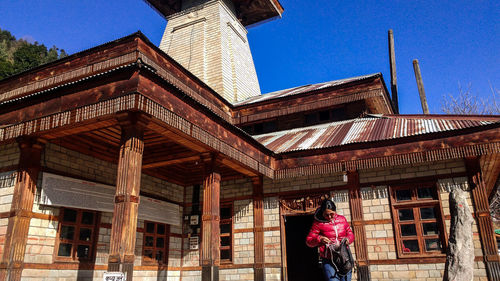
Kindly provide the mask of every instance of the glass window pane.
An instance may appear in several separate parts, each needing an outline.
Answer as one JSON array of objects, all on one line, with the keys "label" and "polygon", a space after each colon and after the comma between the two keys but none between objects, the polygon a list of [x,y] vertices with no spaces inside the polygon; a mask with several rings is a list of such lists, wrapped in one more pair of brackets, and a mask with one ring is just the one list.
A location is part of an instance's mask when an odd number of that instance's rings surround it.
[{"label": "glass window pane", "polygon": [[146,257],[152,259],[153,259],[153,250],[147,250],[149,249],[145,250],[144,251],[144,257]]},{"label": "glass window pane", "polygon": [[161,248],[162,248],[166,245],[165,244],[164,238],[160,238],[160,237],[156,239],[156,247]]},{"label": "glass window pane", "polygon": [[432,188],[428,187],[424,188],[419,188],[417,189],[417,193],[418,199],[438,199],[436,198],[435,197],[435,193],[434,193]]},{"label": "glass window pane", "polygon": [[414,219],[413,209],[400,209],[399,211],[398,209],[399,219],[401,221],[415,220]]},{"label": "glass window pane", "polygon": [[165,234],[165,225],[161,224],[158,224],[157,227],[157,234]]},{"label": "glass window pane", "polygon": [[229,207],[224,207],[220,209],[220,215],[221,219],[230,219],[231,217],[231,208]]},{"label": "glass window pane", "polygon": [[164,256],[163,251],[159,250],[157,251],[156,252],[156,260],[160,262],[163,262],[163,258]]},{"label": "glass window pane", "polygon": [[58,256],[70,257],[71,255],[72,244],[64,243],[60,243],[59,246],[58,252]]},{"label": "glass window pane", "polygon": [[151,236],[146,236],[145,239],[145,246],[152,247],[154,246],[154,238]]},{"label": "glass window pane", "polygon": [[92,229],[86,228],[80,228],[79,240],[82,241],[91,241]]},{"label": "glass window pane", "polygon": [[403,251],[404,253],[419,252],[419,249],[418,240],[403,240]]},{"label": "glass window pane", "polygon": [[441,251],[441,249],[442,249],[440,240],[436,238],[437,239],[425,239],[425,245],[426,251]]},{"label": "glass window pane", "polygon": [[417,235],[416,228],[415,224],[404,224],[406,225],[401,225],[401,235],[404,236],[415,236]]},{"label": "glass window pane", "polygon": [[424,223],[422,224],[423,230],[423,235],[439,235],[439,231],[437,223],[433,222],[434,223]]},{"label": "glass window pane", "polygon": [[68,222],[76,222],[77,212],[76,210],[68,209],[64,209],[63,221]]},{"label": "glass window pane", "polygon": [[221,250],[221,259],[224,260],[230,260],[231,258],[231,250]]},{"label": "glass window pane", "polygon": [[399,189],[401,190],[396,190],[396,200],[399,201],[404,201],[411,200],[411,190],[409,189]]},{"label": "glass window pane", "polygon": [[225,236],[227,237],[221,237],[221,246],[230,246],[231,244],[231,237],[229,236]]},{"label": "glass window pane", "polygon": [[220,228],[220,233],[231,233],[231,224],[221,224],[220,226],[221,230]]},{"label": "glass window pane", "polygon": [[90,256],[90,246],[88,245],[78,245],[77,250],[77,257],[80,258],[87,258],[87,260]]},{"label": "glass window pane", "polygon": [[435,212],[433,207],[429,208],[420,208],[421,219],[435,219],[436,217]]},{"label": "glass window pane", "polygon": [[146,232],[149,233],[154,233],[154,226],[156,226],[152,223],[146,223]]},{"label": "glass window pane", "polygon": [[62,225],[61,227],[60,238],[62,239],[66,239],[73,240],[74,238],[75,227],[74,226]]},{"label": "glass window pane", "polygon": [[94,213],[90,212],[83,212],[82,214],[81,223],[84,224],[88,225],[92,225],[94,221]]}]

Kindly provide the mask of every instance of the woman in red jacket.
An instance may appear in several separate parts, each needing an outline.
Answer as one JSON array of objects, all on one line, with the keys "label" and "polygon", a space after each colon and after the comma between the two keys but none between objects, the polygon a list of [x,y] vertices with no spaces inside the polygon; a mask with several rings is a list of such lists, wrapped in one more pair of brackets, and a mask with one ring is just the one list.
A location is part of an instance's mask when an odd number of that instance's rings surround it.
[{"label": "woman in red jacket", "polygon": [[332,244],[337,248],[343,241],[350,245],[354,240],[354,235],[345,217],[336,213],[336,207],[333,201],[326,199],[316,211],[314,217],[314,221],[309,234],[306,239],[306,244],[310,247],[315,247],[319,246],[320,254],[322,258],[322,264],[325,280],[330,281],[350,281],[351,279],[352,272],[350,272],[344,276],[339,276],[336,271],[329,258],[327,258],[326,245]]}]

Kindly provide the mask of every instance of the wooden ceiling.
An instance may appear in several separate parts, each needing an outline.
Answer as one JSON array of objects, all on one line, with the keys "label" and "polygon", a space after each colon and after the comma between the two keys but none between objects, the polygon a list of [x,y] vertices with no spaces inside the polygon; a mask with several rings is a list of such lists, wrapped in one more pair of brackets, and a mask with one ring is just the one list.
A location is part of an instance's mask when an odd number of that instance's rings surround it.
[{"label": "wooden ceiling", "polygon": [[[203,180],[204,168],[202,156],[210,152],[209,148],[201,148],[195,144],[190,145],[190,140],[185,139],[179,134],[173,131],[165,130],[161,133],[149,128],[145,130],[144,141],[145,146],[143,160],[143,173],[177,184],[184,186],[195,184],[201,184]],[[113,125],[83,132],[75,134],[67,135],[56,138],[53,138],[49,141],[61,146],[99,159],[117,164],[118,160],[119,150],[121,135],[121,131],[119,125],[113,124]],[[221,174],[222,180],[226,180],[245,177],[251,175],[252,171],[244,171],[243,167],[237,167],[228,162],[228,159],[220,158],[217,162],[217,169]]]}]

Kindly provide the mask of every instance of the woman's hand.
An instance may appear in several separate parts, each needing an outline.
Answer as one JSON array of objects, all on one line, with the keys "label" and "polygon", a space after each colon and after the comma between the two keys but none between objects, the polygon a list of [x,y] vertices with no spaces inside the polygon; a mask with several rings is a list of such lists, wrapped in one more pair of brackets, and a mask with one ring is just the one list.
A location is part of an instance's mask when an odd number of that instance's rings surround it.
[{"label": "woman's hand", "polygon": [[331,240],[324,236],[321,236],[320,238],[320,242],[323,244],[327,244],[331,243]]}]

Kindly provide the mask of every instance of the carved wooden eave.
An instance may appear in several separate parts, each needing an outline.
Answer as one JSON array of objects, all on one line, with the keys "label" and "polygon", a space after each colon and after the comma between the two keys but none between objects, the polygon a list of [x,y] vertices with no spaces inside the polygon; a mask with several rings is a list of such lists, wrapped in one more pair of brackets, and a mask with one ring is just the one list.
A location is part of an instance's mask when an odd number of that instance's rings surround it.
[{"label": "carved wooden eave", "polygon": [[153,117],[153,121],[147,126],[146,143],[171,144],[175,151],[188,149],[174,163],[161,159],[144,159],[148,173],[163,174],[154,163],[166,165],[188,162],[193,168],[199,160],[194,155],[212,151],[221,152],[220,164],[236,173],[252,177],[261,174],[272,177],[270,152],[252,138],[231,124],[228,105],[210,89],[156,48],[140,34],[136,34],[75,55],[69,58],[0,82],[3,91],[0,95],[0,124],[10,124],[0,129],[0,142],[8,142],[22,135],[35,135],[77,150],[81,148],[80,144],[88,147],[87,151],[104,160],[114,161],[119,139],[119,131],[115,118],[116,113],[123,111],[141,111]]},{"label": "carved wooden eave", "polygon": [[[115,114],[124,111],[140,111],[152,117],[145,130],[144,173],[170,180],[183,185],[193,184],[201,180],[188,175],[202,173],[199,163],[202,153],[217,152],[221,155],[218,163],[222,168],[223,180],[238,176],[254,177],[258,175],[278,179],[351,170],[357,170],[476,156],[482,156],[486,182],[494,182],[498,174],[498,154],[500,150],[500,126],[498,122],[489,125],[444,133],[428,134],[408,138],[355,144],[316,150],[309,150],[278,154],[270,150],[234,125],[236,113],[240,110],[225,101],[215,92],[148,41],[142,34],[137,33],[0,81],[0,143],[10,142],[19,136],[28,135],[38,136],[54,143],[112,162],[117,162],[120,133]],[[357,84],[358,90],[349,87],[336,90],[345,91],[346,96],[364,93],[385,96],[382,80],[375,79],[364,84]],[[271,112],[292,100],[279,100],[274,103],[260,104],[256,108],[244,107],[249,112],[257,113],[259,106]],[[301,101],[310,99],[307,93]]]},{"label": "carved wooden eave", "polygon": [[330,87],[274,99],[265,99],[262,101],[249,104],[243,104],[235,106],[233,116],[234,123],[242,126],[251,123],[293,114],[303,112],[308,112],[360,101],[364,101],[369,112],[367,113],[388,114],[395,114],[382,76],[378,74],[359,80]]},{"label": "carved wooden eave", "polygon": [[[282,6],[278,0],[232,0],[236,10],[236,16],[244,26],[248,26],[257,24],[261,22],[268,21],[281,16],[284,10]],[[158,13],[164,17],[168,17],[174,14],[181,12],[181,0],[145,0],[145,2],[155,9]]]},{"label": "carved wooden eave", "polygon": [[275,178],[285,178],[317,174],[387,167],[453,159],[461,159],[472,156],[490,155],[500,152],[500,124],[496,123],[485,128],[470,130],[463,130],[462,134],[455,132],[448,134],[436,134],[425,138],[421,136],[410,138],[379,142],[362,143],[327,149],[302,151],[280,154],[276,162]]}]

